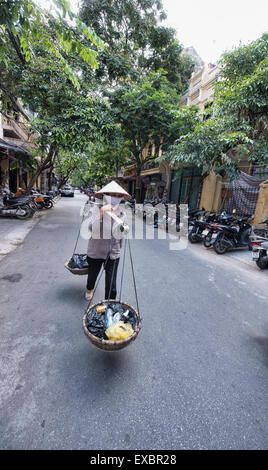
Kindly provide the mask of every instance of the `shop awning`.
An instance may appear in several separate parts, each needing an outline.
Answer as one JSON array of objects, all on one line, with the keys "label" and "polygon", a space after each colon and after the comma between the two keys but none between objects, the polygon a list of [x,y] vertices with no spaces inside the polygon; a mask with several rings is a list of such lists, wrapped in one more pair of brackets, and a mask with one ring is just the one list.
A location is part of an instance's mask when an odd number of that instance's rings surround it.
[{"label": "shop awning", "polygon": [[0,139],[0,149],[5,149],[26,155],[27,156],[31,156],[31,155],[27,149],[21,146],[7,142],[2,139]]},{"label": "shop awning", "polygon": [[135,174],[133,175],[123,176],[122,179],[122,181],[127,180],[135,180],[136,179],[136,175]]}]

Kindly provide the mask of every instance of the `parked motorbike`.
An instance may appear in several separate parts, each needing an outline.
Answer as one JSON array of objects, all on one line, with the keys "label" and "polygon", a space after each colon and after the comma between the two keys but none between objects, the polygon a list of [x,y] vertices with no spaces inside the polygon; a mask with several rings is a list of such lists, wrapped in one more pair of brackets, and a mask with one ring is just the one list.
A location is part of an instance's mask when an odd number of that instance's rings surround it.
[{"label": "parked motorbike", "polygon": [[15,217],[19,219],[26,219],[32,217],[32,216],[34,212],[31,207],[31,204],[26,202],[17,201],[12,203],[13,204],[7,204],[6,202],[7,196],[4,192],[3,197],[3,201],[0,205],[0,216],[7,217],[5,216]]},{"label": "parked motorbike", "polygon": [[219,214],[215,214],[214,216],[206,226],[206,227],[202,234],[203,236],[203,244],[206,248],[210,248],[213,244],[217,235],[219,225],[226,225],[228,226],[232,224],[235,220],[234,216],[226,213],[225,211],[224,211]]},{"label": "parked motorbike", "polygon": [[196,211],[193,215],[191,219],[189,221],[189,231],[188,238],[189,240],[192,244],[197,243],[203,240],[204,236],[204,231],[206,230],[207,224],[213,220],[214,220],[216,214],[214,213],[207,213],[204,208],[203,210]]},{"label": "parked motorbike", "polygon": [[3,207],[7,207],[11,208],[17,206],[27,206],[29,209],[31,213],[32,216],[37,209],[37,207],[35,203],[31,198],[30,196],[23,196],[23,195],[16,198],[13,193],[8,193],[5,191],[2,192],[3,200]]},{"label": "parked motorbike", "polygon": [[19,219],[26,219],[32,217],[33,214],[29,207],[30,206],[24,205],[17,204],[10,206],[6,206],[0,205],[0,216],[11,216],[15,217]]},{"label": "parked motorbike", "polygon": [[251,243],[250,236],[252,228],[250,224],[248,223],[249,219],[248,217],[242,217],[238,219],[231,225],[218,225],[218,232],[212,247],[217,254],[223,254],[230,250],[239,248],[244,247],[248,247],[248,249],[251,249]]},{"label": "parked motorbike", "polygon": [[32,190],[31,193],[32,197],[33,197],[36,204],[38,210],[47,209],[49,209],[53,207],[53,205],[52,196],[48,195],[44,195]]},{"label": "parked motorbike", "polygon": [[250,237],[252,248],[252,257],[255,262],[259,268],[263,270],[263,269],[268,268],[268,223],[268,219],[259,224],[266,224],[267,228],[263,229],[260,229],[256,227],[253,227],[251,232]]},{"label": "parked motorbike", "polygon": [[[156,199],[154,200],[145,200],[143,204],[143,219],[147,222],[154,224],[154,228],[158,228],[158,224],[159,222],[162,218],[163,217],[159,216],[159,212],[163,212],[167,213],[167,209],[168,205],[167,201],[165,199],[161,199],[161,200]],[[162,205],[162,208],[159,210],[154,208],[158,205]]]}]

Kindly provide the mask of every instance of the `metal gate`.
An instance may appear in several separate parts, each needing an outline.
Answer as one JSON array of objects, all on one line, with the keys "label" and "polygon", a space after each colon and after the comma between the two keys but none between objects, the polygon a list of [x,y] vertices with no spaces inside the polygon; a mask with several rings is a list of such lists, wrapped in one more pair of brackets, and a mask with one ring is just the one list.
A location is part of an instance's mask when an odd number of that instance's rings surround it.
[{"label": "metal gate", "polygon": [[172,170],[172,181],[170,190],[170,194],[169,198],[172,203],[179,204],[188,204],[190,209],[196,209],[199,205],[202,188],[202,182],[201,169],[194,167],[186,167],[178,171]]}]

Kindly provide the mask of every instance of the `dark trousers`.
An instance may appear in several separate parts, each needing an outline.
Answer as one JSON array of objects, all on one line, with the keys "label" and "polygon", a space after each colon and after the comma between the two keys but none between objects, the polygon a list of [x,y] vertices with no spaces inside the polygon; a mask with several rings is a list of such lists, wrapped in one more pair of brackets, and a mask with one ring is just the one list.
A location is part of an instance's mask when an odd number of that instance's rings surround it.
[{"label": "dark trousers", "polygon": [[[87,258],[89,269],[88,268],[87,290],[94,290],[95,283],[103,263],[104,263],[105,275],[105,299],[108,299],[109,293],[111,288],[110,299],[116,299],[117,292],[116,289],[116,279],[118,266],[119,262],[119,258],[114,260],[108,258],[107,262],[103,259],[95,259],[88,257]],[[110,285],[112,281],[112,286]]]}]

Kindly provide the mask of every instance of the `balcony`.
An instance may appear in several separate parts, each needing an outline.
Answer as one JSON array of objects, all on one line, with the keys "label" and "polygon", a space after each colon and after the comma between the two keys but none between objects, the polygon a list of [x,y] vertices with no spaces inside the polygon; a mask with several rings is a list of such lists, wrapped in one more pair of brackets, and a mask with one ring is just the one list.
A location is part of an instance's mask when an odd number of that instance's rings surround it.
[{"label": "balcony", "polygon": [[191,80],[193,84],[194,82],[194,85],[197,81],[201,81],[201,80],[203,69],[202,67],[199,71],[193,74]]},{"label": "balcony", "polygon": [[192,87],[189,94],[190,94],[191,97],[196,91],[198,91],[201,87],[201,81],[199,82],[194,86]]},{"label": "balcony", "polygon": [[17,121],[15,119],[11,118],[9,119],[4,116],[2,116],[2,125],[3,129],[4,137],[8,138],[17,139],[24,141],[26,141],[29,139],[29,135],[27,127],[23,122]]},{"label": "balcony", "polygon": [[141,171],[141,176],[145,176],[155,174],[161,173],[160,167],[159,166],[155,167],[156,166],[146,169],[144,168],[142,172]]},{"label": "balcony", "polygon": [[190,95],[190,104],[194,104],[192,103],[197,100],[198,102],[199,100],[199,94],[200,96],[199,90],[196,90],[195,92]]}]

